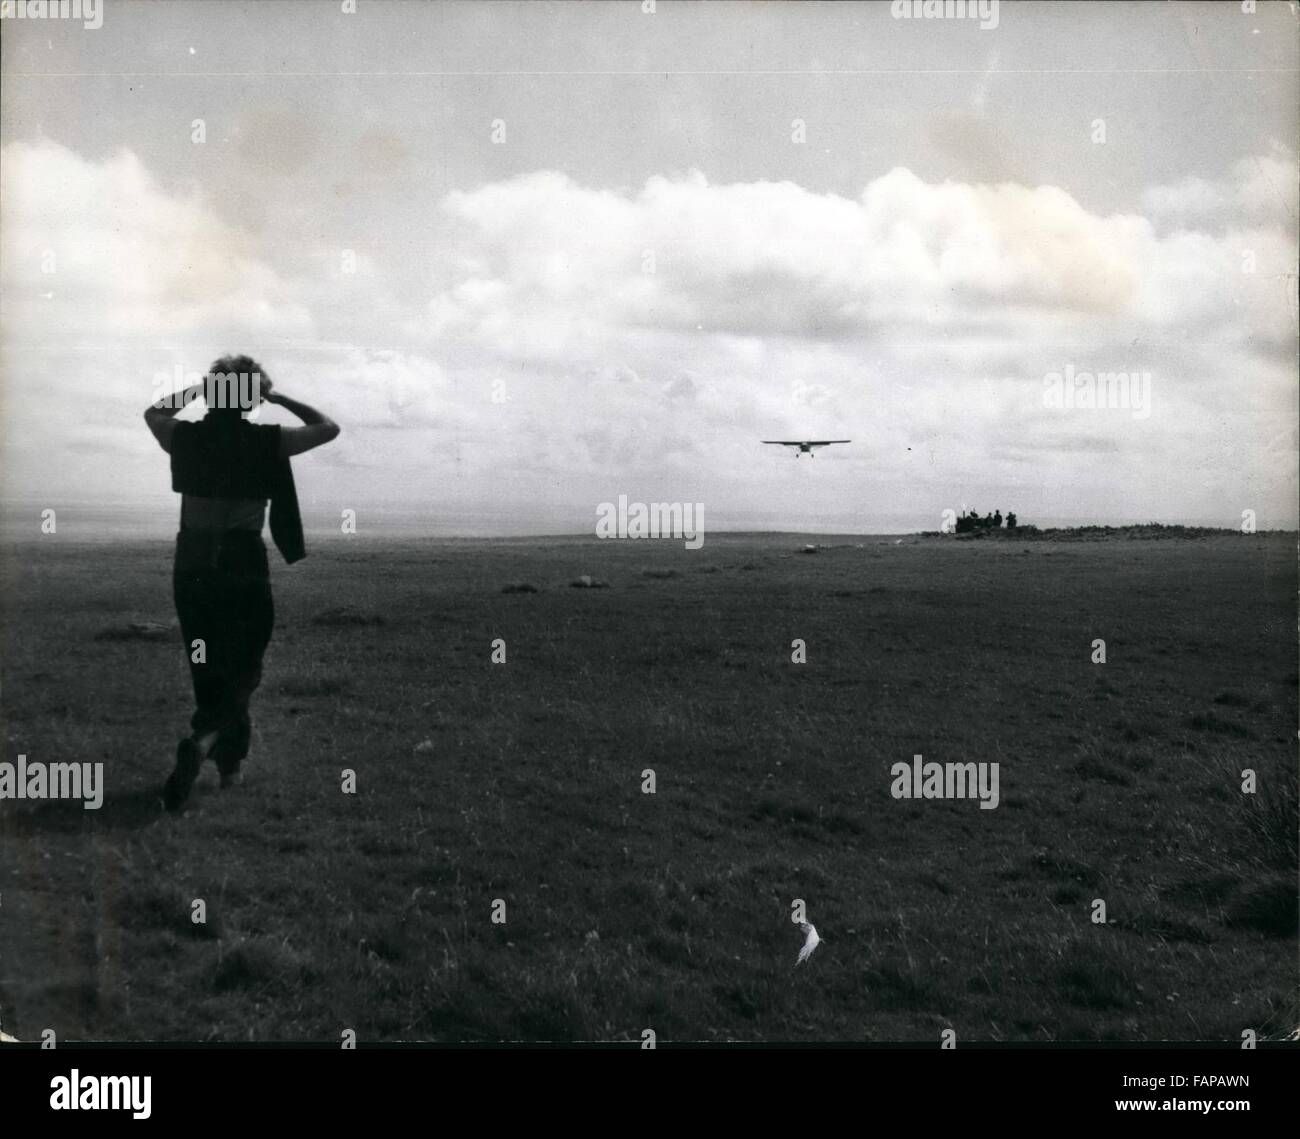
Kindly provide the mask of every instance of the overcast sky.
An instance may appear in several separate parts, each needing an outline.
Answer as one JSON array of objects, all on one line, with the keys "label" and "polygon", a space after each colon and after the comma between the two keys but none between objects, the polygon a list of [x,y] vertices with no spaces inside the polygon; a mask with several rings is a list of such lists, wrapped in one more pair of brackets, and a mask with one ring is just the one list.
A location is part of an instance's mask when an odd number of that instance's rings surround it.
[{"label": "overcast sky", "polygon": [[[125,506],[154,510],[160,534],[176,524],[165,459],[140,419],[161,373],[200,372],[221,352],[254,354],[285,392],[319,406],[344,425],[340,441],[295,462],[306,516],[317,529],[355,509],[359,528],[408,526],[430,534],[589,531],[604,500],[704,502],[706,528],[937,529],[944,509],[1010,510],[1037,523],[1158,521],[1237,526],[1248,508],[1265,528],[1297,526],[1297,20],[1288,5],[1001,3],[994,28],[975,20],[895,19],[885,4],[669,3],[419,3],[384,0],[261,3],[104,0],[102,28],[70,20],[4,20],[2,115],[4,497],[73,512]],[[1045,406],[1046,377],[1067,371],[1150,373],[1150,411]],[[852,438],[803,460],[761,438]]]}]

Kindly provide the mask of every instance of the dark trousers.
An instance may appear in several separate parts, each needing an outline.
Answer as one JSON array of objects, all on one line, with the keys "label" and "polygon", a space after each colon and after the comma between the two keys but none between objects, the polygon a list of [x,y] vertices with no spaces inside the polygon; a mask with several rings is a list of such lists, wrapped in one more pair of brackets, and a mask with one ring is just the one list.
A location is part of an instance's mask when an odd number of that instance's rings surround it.
[{"label": "dark trousers", "polygon": [[[221,772],[234,772],[248,753],[250,737],[249,701],[261,678],[263,655],[272,634],[274,613],[266,549],[259,533],[248,531],[214,532],[183,530],[178,533],[173,580],[174,598],[191,672],[196,708],[191,720],[192,733],[197,739],[215,731],[218,737],[210,753]],[[196,661],[196,639],[203,642],[202,659]]]}]

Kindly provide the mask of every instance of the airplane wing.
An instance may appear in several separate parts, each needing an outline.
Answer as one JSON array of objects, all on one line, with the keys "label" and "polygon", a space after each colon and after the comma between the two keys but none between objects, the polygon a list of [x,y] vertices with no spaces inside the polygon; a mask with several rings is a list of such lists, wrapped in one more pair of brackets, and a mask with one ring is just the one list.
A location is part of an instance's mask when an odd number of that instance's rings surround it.
[{"label": "airplane wing", "polygon": [[817,446],[824,446],[832,444],[850,443],[852,440],[845,439],[841,440],[811,441],[808,441],[807,445],[816,447]]},{"label": "airplane wing", "polygon": [[762,440],[761,443],[790,446],[800,446],[803,444],[799,441]]}]

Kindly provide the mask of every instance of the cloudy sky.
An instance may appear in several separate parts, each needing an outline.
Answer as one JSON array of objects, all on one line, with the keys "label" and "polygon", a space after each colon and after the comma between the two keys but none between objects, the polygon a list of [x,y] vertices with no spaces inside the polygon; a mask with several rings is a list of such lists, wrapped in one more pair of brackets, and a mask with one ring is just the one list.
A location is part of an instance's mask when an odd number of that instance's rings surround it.
[{"label": "cloudy sky", "polygon": [[[104,0],[102,28],[67,20],[4,20],[1,176],[3,494],[10,504],[153,516],[159,534],[175,526],[166,463],[140,419],[161,377],[199,372],[224,351],[253,353],[285,392],[320,406],[345,427],[340,441],[296,462],[305,512],[318,529],[355,509],[359,526],[447,534],[589,531],[604,500],[704,502],[706,527],[894,531],[938,528],[943,509],[1010,509],[1037,523],[1160,521],[1236,526],[1249,508],[1264,528],[1297,526],[1297,20],[1289,5],[1001,3],[995,28],[975,20],[893,19],[890,4],[672,3],[423,3],[377,0],[266,3]],[[1150,410],[1045,406],[1048,376],[1066,371],[1150,374]],[[809,462],[758,439],[851,437]]]}]

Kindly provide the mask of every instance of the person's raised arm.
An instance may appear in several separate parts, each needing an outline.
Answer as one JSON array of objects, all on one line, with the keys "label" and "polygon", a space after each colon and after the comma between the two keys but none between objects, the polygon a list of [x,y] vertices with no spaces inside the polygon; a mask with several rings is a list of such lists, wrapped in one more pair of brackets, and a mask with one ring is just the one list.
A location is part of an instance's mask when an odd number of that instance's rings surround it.
[{"label": "person's raised arm", "polygon": [[201,382],[183,390],[161,398],[147,407],[143,415],[147,425],[163,449],[170,453],[172,439],[176,426],[175,416],[190,403],[204,396],[204,384]]},{"label": "person's raised arm", "polygon": [[284,458],[299,454],[331,441],[339,435],[340,427],[327,416],[309,405],[280,394],[264,383],[262,397],[267,402],[284,407],[302,420],[305,426],[281,428],[281,453]]}]

